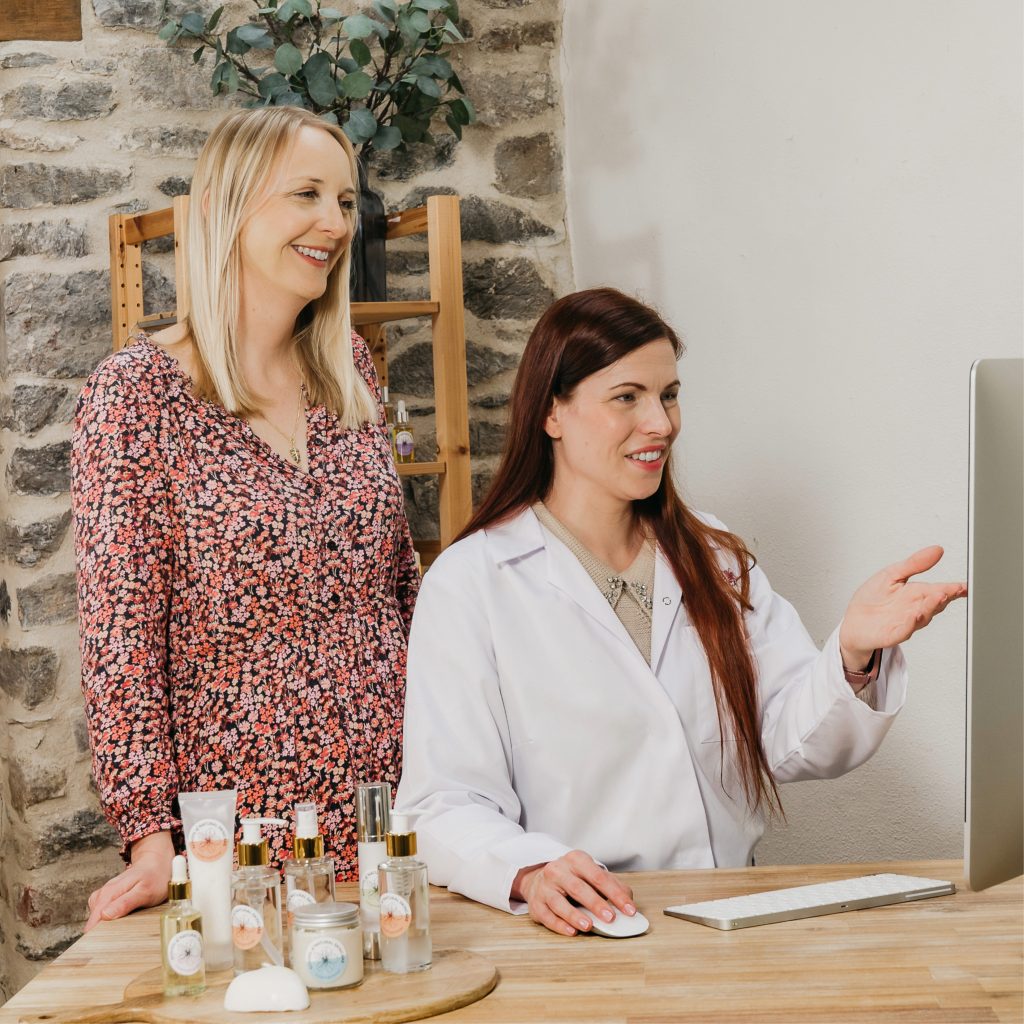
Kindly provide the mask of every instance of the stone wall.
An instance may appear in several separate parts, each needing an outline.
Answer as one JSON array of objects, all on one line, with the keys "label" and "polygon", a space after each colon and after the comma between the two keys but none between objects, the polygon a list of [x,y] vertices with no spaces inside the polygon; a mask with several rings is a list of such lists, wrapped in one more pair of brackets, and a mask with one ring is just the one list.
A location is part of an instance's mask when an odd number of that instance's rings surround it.
[{"label": "stone wall", "polygon": [[[157,209],[186,189],[197,150],[231,101],[210,96],[206,75],[192,67],[187,49],[169,50],[154,35],[167,0],[83,0],[83,41],[70,43],[18,42],[0,44],[0,196],[6,208],[0,230],[3,386],[0,395],[0,886],[0,1003],[80,934],[88,893],[121,867],[112,831],[103,819],[90,776],[88,743],[80,693],[68,487],[69,442],[75,397],[85,377],[110,348],[107,218],[111,212]],[[564,225],[558,69],[560,0],[462,0],[467,43],[455,60],[480,117],[457,146],[449,135],[413,153],[383,155],[373,166],[372,179],[392,209],[412,205],[434,191],[454,191],[462,196],[474,486],[483,487],[502,443],[504,410],[515,365],[532,321],[549,300],[571,288],[572,276]],[[409,321],[390,329],[391,379],[394,398],[406,398],[418,429],[421,458],[429,458],[433,437],[429,329]],[[408,239],[390,256],[393,298],[426,293],[424,247]],[[173,266],[164,246],[154,245],[146,264],[146,309],[173,308]],[[416,534],[436,532],[436,487],[414,478],[406,494]]]}]

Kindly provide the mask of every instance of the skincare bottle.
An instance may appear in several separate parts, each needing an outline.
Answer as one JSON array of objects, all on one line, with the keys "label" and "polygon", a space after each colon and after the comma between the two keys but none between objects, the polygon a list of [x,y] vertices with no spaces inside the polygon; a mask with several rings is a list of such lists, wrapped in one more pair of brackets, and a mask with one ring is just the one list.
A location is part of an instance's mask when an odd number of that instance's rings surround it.
[{"label": "skincare bottle", "polygon": [[237,848],[239,866],[232,879],[232,901],[231,920],[234,951],[234,970],[236,975],[259,968],[265,964],[283,966],[280,873],[269,867],[269,845],[261,835],[262,824],[287,825],[282,818],[242,817],[243,837]]},{"label": "skincare bottle", "polygon": [[201,915],[204,929],[204,950],[207,971],[222,971],[230,969],[233,963],[231,912],[232,847],[235,825],[236,790],[201,792],[180,792],[178,798],[187,851],[189,874],[192,886],[194,905]]},{"label": "skincare bottle", "polygon": [[316,807],[314,803],[295,804],[295,833],[293,839],[293,857],[284,863],[285,889],[285,945],[287,950],[291,933],[292,917],[298,907],[326,902],[333,902],[335,898],[335,865],[333,857],[325,856],[323,836],[319,833]]},{"label": "skincare bottle", "polygon": [[171,878],[168,889],[168,905],[161,918],[161,938],[163,966],[164,996],[171,997],[200,995],[205,989],[205,968],[201,916],[191,903],[191,884],[188,879],[186,857],[179,855],[173,858]]},{"label": "skincare bottle", "polygon": [[396,421],[394,435],[395,458],[398,463],[411,463],[415,460],[414,449],[414,432],[409,420],[409,415],[403,400],[399,400],[397,407]]},{"label": "skincare bottle", "polygon": [[394,448],[394,439],[395,409],[389,398],[389,390],[388,386],[382,386],[382,394],[385,426],[392,444],[392,448]]},{"label": "skincare bottle", "polygon": [[433,959],[429,919],[429,894],[426,864],[414,858],[416,851],[416,834],[411,828],[410,815],[392,811],[390,828],[386,840],[388,858],[379,867],[380,893],[381,964],[384,970],[393,973],[409,973],[429,968]]},{"label": "skincare bottle", "polygon": [[375,960],[380,959],[379,904],[379,865],[387,856],[385,840],[390,820],[391,788],[388,782],[357,783],[356,796],[359,884],[360,888],[360,916],[362,925],[364,957]]}]

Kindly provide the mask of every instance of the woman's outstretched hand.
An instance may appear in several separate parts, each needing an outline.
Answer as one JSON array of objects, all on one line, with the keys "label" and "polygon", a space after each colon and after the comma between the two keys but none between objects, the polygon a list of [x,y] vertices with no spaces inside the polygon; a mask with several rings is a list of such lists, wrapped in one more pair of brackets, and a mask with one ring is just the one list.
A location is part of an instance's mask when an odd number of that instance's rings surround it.
[{"label": "woman's outstretched hand", "polygon": [[145,836],[131,845],[131,865],[89,896],[88,905],[90,914],[83,931],[88,932],[102,920],[111,920],[121,917],[138,908],[156,905],[166,900],[174,851],[171,833],[164,831]]},{"label": "woman's outstretched hand", "polygon": [[632,891],[582,850],[574,850],[555,861],[520,870],[513,884],[511,896],[527,903],[530,918],[558,934],[571,935],[591,928],[591,922],[570,899],[607,921],[613,920],[615,907],[630,917],[636,913]]},{"label": "woman's outstretched hand", "polygon": [[892,647],[904,641],[927,624],[952,601],[967,595],[966,583],[935,583],[911,582],[910,577],[932,569],[942,557],[943,549],[938,546],[930,546],[920,550],[902,562],[891,565],[872,576],[853,595],[840,628],[839,641],[844,667],[852,671],[861,671],[868,665],[875,650]]}]

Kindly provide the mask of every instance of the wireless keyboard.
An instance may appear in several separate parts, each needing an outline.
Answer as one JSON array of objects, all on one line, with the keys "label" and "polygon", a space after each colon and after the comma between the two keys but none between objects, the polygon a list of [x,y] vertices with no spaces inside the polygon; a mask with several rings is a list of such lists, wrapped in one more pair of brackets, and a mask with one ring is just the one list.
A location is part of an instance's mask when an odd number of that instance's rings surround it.
[{"label": "wireless keyboard", "polygon": [[826,883],[808,885],[666,908],[665,914],[724,930],[729,930],[906,902],[955,893],[954,883],[938,880],[893,874],[875,874]]}]

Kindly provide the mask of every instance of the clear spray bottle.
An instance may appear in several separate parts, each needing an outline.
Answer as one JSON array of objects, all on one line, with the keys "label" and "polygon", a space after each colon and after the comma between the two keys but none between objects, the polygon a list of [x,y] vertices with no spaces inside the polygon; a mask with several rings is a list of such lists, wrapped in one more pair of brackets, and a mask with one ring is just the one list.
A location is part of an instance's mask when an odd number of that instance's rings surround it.
[{"label": "clear spray bottle", "polygon": [[269,845],[261,835],[261,826],[265,824],[286,825],[286,820],[275,818],[249,817],[241,819],[243,837],[237,848],[239,866],[233,877],[231,922],[234,951],[234,970],[236,975],[259,968],[265,964],[283,966],[281,891],[279,872],[269,866]]},{"label": "clear spray bottle", "polygon": [[391,826],[386,839],[388,858],[379,866],[381,955],[381,967],[391,973],[407,973],[424,970],[432,965],[432,948],[429,914],[429,890],[426,864],[416,859],[417,846],[416,835],[412,828],[413,815],[392,811]]},{"label": "clear spray bottle", "polygon": [[333,857],[325,855],[323,836],[319,833],[316,803],[301,803],[295,805],[295,833],[293,839],[293,857],[284,863],[285,893],[285,930],[284,935],[285,949],[289,949],[292,916],[298,907],[325,902],[333,902],[335,898],[335,863]]}]

